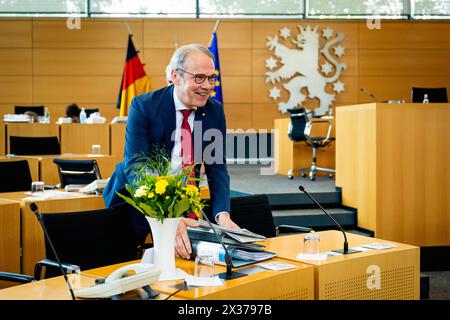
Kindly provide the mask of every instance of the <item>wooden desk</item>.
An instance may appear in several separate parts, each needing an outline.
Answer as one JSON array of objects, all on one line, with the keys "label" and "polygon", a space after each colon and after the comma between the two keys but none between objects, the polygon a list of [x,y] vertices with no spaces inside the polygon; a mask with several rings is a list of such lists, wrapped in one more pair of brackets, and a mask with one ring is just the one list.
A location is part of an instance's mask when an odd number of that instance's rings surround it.
[{"label": "wooden desk", "polygon": [[[315,269],[315,299],[370,299],[419,299],[420,291],[420,252],[418,247],[399,243],[395,243],[396,247],[391,249],[367,251],[353,254],[331,257],[321,262],[303,261],[307,263],[313,265]],[[303,252],[303,234],[299,234],[267,239],[266,243],[266,250],[278,253],[279,257],[295,261],[298,253]],[[342,249],[344,240],[342,233],[334,230],[330,231],[317,232],[320,236],[320,251],[325,252],[335,249]],[[347,233],[349,247],[352,247],[375,242],[386,241],[378,239]],[[369,289],[368,284],[373,278],[372,269],[380,270],[381,289]]]},{"label": "wooden desk", "polygon": [[103,124],[61,124],[61,136],[60,134],[61,150],[62,154],[68,153],[77,154],[88,154],[92,153],[92,145],[97,144],[101,146],[101,154],[110,154],[110,134],[109,123]]},{"label": "wooden desk", "polygon": [[[312,166],[312,148],[308,146],[305,142],[294,142],[289,139],[288,134],[288,130],[290,122],[290,118],[284,118],[282,119],[276,119],[275,122],[274,127],[276,131],[274,142],[274,150],[275,172],[278,174],[287,176],[290,169],[299,169]],[[317,149],[317,166],[324,168],[335,169],[335,144],[333,141],[329,146]],[[327,124],[317,124],[313,127],[314,131],[310,132],[312,136],[321,136],[326,137],[328,126]],[[334,137],[334,125],[333,120],[328,120],[333,123],[331,137]],[[327,173],[317,172],[318,175],[328,175]],[[313,119],[314,122],[321,119]]]},{"label": "wooden desk", "polygon": [[116,123],[110,125],[111,147],[111,155],[113,155],[117,156],[119,160],[122,160],[124,156],[125,135],[126,131],[126,123]]},{"label": "wooden desk", "polygon": [[[0,271],[20,273],[20,202],[4,200],[0,200]],[[0,281],[0,288],[6,287],[11,285],[9,282]]]},{"label": "wooden desk", "polygon": [[5,136],[6,127],[4,123],[0,122],[0,156],[5,155],[6,153]]},{"label": "wooden desk", "polygon": [[6,135],[8,147],[6,152],[10,154],[9,137],[12,136],[38,137],[55,136],[59,138],[59,126],[56,124],[51,124],[29,123],[6,123]]},{"label": "wooden desk", "polygon": [[358,226],[374,231],[376,237],[419,246],[450,246],[450,204],[449,200],[450,186],[450,104],[389,104],[371,103],[336,108],[336,185],[342,188],[342,204],[358,209]]},{"label": "wooden desk", "polygon": [[[298,266],[298,268],[284,271],[263,271],[233,280],[226,281],[223,286],[196,288],[185,291],[180,291],[170,299],[201,299],[216,300],[221,299],[226,300],[247,299],[258,300],[263,299],[292,300],[313,299],[314,295],[313,267],[298,262],[290,263]],[[71,299],[62,276],[42,281],[0,290],[0,299]],[[72,281],[75,288],[90,286],[94,283],[94,278],[105,277],[118,268],[138,261],[124,263],[83,272],[78,281],[71,275]],[[161,293],[158,299],[162,299],[179,289],[182,280],[157,282],[151,285],[152,289]],[[177,259],[177,267],[181,268],[188,273],[193,274],[193,261]],[[141,293],[137,290],[125,294],[124,299],[139,299]],[[226,269],[221,266],[216,266],[217,272],[222,272]],[[287,262],[282,259],[275,259],[279,261]]]},{"label": "wooden desk", "polygon": [[[12,157],[6,156],[0,156],[0,161],[12,161],[27,160],[28,162],[29,167],[32,180],[33,181],[39,181],[40,177],[40,164],[39,159],[35,158],[25,158],[22,156],[16,156]],[[30,188],[31,190],[31,186],[30,184]]]},{"label": "wooden desk", "polygon": [[22,192],[13,192],[9,193],[0,193],[0,199],[7,200],[19,201],[21,210],[21,233],[22,250],[21,273],[33,275],[34,271],[34,267],[37,262],[45,257],[45,247],[43,233],[39,224],[29,206],[30,203],[34,201],[38,205],[40,213],[56,213],[92,210],[105,208],[103,197],[96,195],[80,195],[79,197],[59,199],[47,199],[43,200],[37,199],[23,199],[31,195]]}]

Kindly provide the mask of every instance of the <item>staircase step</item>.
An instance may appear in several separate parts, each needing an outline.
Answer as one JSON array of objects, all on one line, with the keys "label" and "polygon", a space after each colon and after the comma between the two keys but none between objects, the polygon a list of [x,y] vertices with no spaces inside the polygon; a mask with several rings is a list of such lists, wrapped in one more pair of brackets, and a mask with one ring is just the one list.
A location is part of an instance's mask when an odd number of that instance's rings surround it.
[{"label": "staircase step", "polygon": [[[315,208],[318,206],[308,197],[302,193],[295,194],[291,193],[281,193],[279,194],[268,194],[269,202],[272,208],[276,210],[280,209],[299,208]],[[322,192],[310,193],[316,200],[319,203],[324,207],[327,208],[339,206],[341,203],[341,191],[336,191],[332,192]]]},{"label": "staircase step", "polygon": [[[334,228],[335,226],[332,220],[319,209],[293,209],[291,210],[274,210],[272,211],[276,225],[280,225],[285,224],[309,227],[318,229],[329,228]],[[327,212],[345,228],[351,228],[356,226],[356,210],[339,207],[332,208],[328,208]]]}]

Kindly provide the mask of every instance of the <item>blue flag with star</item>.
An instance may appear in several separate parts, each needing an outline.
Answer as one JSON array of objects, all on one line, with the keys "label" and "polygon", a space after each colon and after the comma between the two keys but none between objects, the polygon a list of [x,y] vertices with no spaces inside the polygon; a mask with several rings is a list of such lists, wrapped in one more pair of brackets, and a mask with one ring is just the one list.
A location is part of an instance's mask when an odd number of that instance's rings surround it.
[{"label": "blue flag with star", "polygon": [[210,52],[214,55],[215,59],[215,69],[216,77],[215,86],[211,96],[218,101],[223,104],[222,93],[222,86],[220,69],[219,56],[218,48],[217,35],[215,31],[213,34],[213,39],[210,47],[209,48]]}]

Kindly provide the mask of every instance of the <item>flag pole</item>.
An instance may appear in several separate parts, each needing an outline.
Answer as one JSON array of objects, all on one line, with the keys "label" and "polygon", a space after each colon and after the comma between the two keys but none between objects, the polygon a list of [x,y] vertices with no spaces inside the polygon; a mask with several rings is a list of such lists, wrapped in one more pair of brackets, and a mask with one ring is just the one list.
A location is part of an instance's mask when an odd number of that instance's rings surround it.
[{"label": "flag pole", "polygon": [[178,50],[179,42],[178,35],[176,32],[175,37],[174,45],[176,51],[177,48]]},{"label": "flag pole", "polygon": [[208,47],[210,47],[212,43],[213,39],[213,36],[216,31],[217,31],[220,21],[220,19],[218,19],[215,24],[211,37],[208,43]]},{"label": "flag pole", "polygon": [[124,21],[124,23],[128,31],[129,36],[130,35],[133,35],[132,31],[128,23],[129,22]]}]

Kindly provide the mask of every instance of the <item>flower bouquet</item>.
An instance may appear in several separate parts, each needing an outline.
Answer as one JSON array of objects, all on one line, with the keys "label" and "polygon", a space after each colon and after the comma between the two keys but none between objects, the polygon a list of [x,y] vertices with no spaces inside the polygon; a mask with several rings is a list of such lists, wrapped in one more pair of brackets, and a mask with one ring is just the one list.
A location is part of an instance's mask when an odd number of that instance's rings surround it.
[{"label": "flower bouquet", "polygon": [[154,218],[161,222],[166,218],[175,218],[185,216],[200,216],[201,212],[205,205],[201,200],[199,188],[193,184],[189,184],[189,182],[199,180],[190,176],[194,166],[187,167],[178,174],[170,174],[171,163],[169,158],[159,149],[154,153],[150,155],[139,154],[136,158],[135,164],[132,169],[133,181],[134,185],[126,184],[125,188],[131,196],[127,196],[117,193],[120,197],[139,211],[149,217]]},{"label": "flower bouquet", "polygon": [[160,148],[148,155],[141,154],[136,157],[135,162],[131,170],[133,185],[127,183],[125,187],[130,196],[116,193],[123,199],[137,210],[145,215],[152,231],[153,247],[153,264],[162,271],[159,280],[175,280],[184,277],[176,268],[174,250],[176,233],[181,217],[193,214],[199,216],[205,205],[202,201],[198,187],[188,182],[199,180],[190,176],[194,166],[188,167],[177,174],[171,174],[171,162],[168,156]]}]

